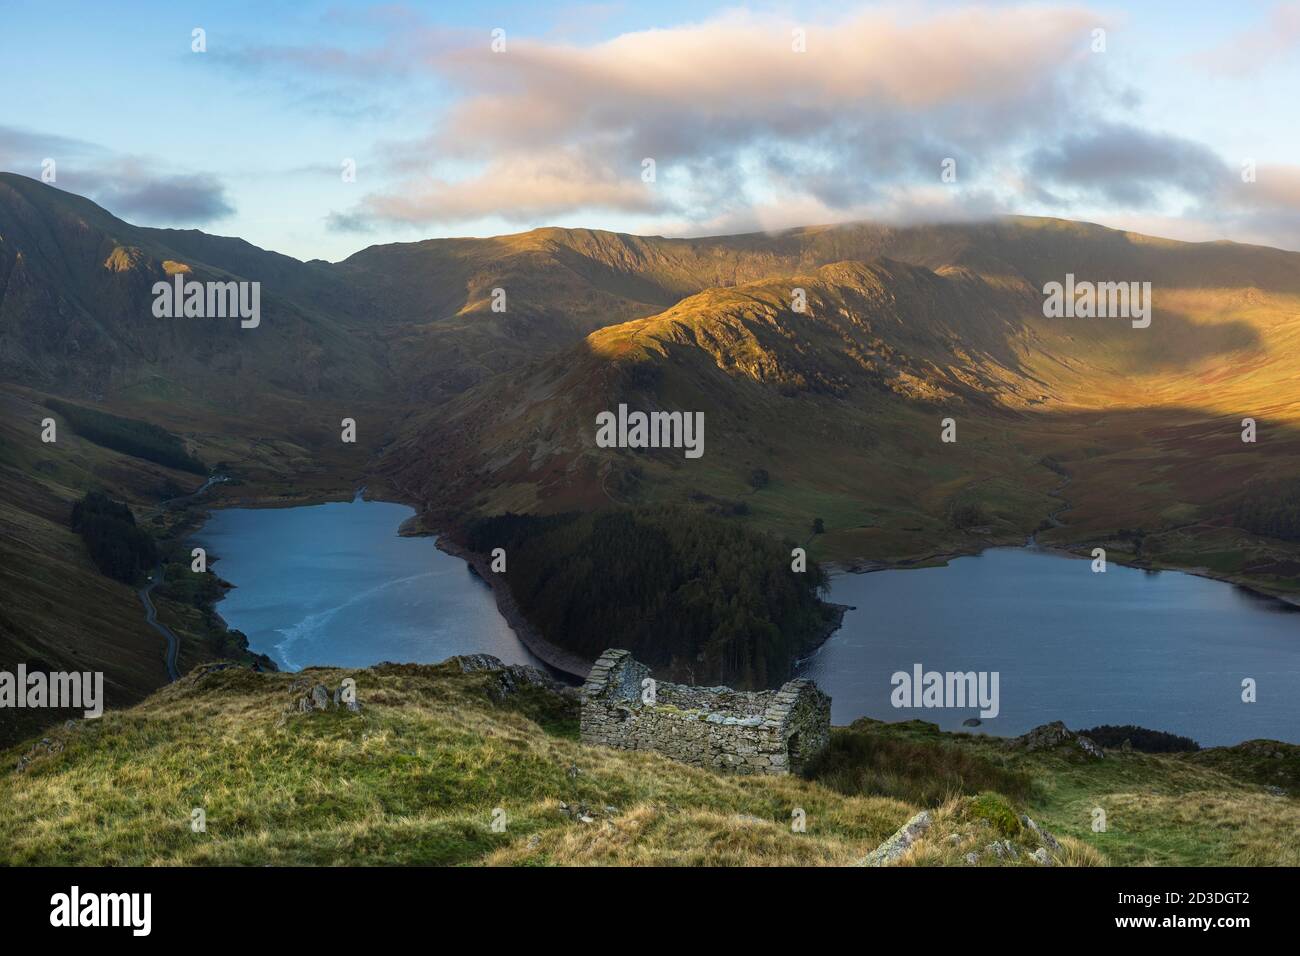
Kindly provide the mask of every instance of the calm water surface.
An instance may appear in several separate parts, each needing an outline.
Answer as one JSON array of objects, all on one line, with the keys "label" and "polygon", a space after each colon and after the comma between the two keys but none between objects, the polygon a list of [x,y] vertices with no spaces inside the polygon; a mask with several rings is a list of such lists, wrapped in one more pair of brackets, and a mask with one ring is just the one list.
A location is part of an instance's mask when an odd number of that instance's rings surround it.
[{"label": "calm water surface", "polygon": [[[1224,745],[1261,737],[1300,743],[1300,614],[1292,607],[1224,583],[1177,572],[1148,572],[1109,564],[1105,574],[1092,574],[1091,562],[1033,549],[997,549],[952,561],[947,567],[835,575],[830,600],[855,606],[839,630],[800,670],[833,696],[833,723],[845,724],[862,715],[890,721],[920,718],[954,730],[977,711],[891,707],[891,675],[920,663],[928,671],[1000,671],[1000,715],[975,730],[1013,736],[1045,722],[1061,719],[1074,730],[1102,724],[1133,724],[1190,736],[1203,745]],[[1257,681],[1257,703],[1242,703],[1242,679]]]},{"label": "calm water surface", "polygon": [[[890,701],[894,671],[998,671],[1000,714],[976,730],[1010,736],[1055,719],[1073,728],[1130,723],[1189,736],[1207,746],[1262,737],[1300,742],[1300,611],[1224,583],[1175,572],[1146,572],[1110,564],[1105,574],[1092,574],[1089,562],[1033,549],[995,549],[942,567],[833,576],[830,600],[855,606],[840,629],[800,670],[833,696],[833,722],[843,725],[862,715],[891,721],[918,717],[957,730],[976,709],[893,708]],[[366,666],[380,661],[435,662],[460,653],[490,653],[509,663],[537,663],[497,611],[491,592],[461,560],[437,551],[432,538],[399,538],[397,528],[413,511],[404,505],[359,501],[292,508],[216,510],[195,539],[220,559],[214,570],[236,586],[218,606],[223,617],[286,670],[311,665]],[[1241,702],[1241,681],[1249,676],[1258,684],[1257,703]]]},{"label": "calm water surface", "polygon": [[497,609],[490,589],[470,572],[466,562],[437,550],[433,537],[398,537],[398,526],[414,512],[404,504],[358,501],[279,509],[217,509],[194,539],[219,559],[212,569],[235,586],[217,608],[229,625],[246,633],[252,649],[267,654],[286,670],[315,665],[362,667],[382,661],[436,663],[458,653],[489,653],[508,663],[540,664],[519,641]]}]

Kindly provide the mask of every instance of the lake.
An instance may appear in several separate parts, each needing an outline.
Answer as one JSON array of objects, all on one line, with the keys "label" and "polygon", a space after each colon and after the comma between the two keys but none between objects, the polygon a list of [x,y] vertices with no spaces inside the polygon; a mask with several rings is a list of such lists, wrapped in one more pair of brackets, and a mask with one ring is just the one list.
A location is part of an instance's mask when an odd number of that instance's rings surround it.
[{"label": "lake", "polygon": [[[1146,572],[1110,563],[1105,574],[1093,574],[1090,561],[1032,549],[995,549],[939,567],[832,576],[830,600],[855,606],[841,627],[799,670],[833,696],[833,723],[845,725],[861,715],[893,721],[920,717],[946,729],[1012,735],[1058,719],[1072,728],[1128,723],[1185,735],[1209,747],[1260,737],[1300,742],[1300,611],[1225,583],[1176,572]],[[268,654],[285,670],[312,665],[363,667],[382,661],[437,662],[456,654],[489,653],[509,663],[538,664],[498,612],[491,590],[461,560],[437,550],[433,537],[398,537],[398,526],[414,512],[403,504],[358,501],[279,509],[217,509],[194,539],[218,559],[214,571],[235,586],[217,608],[230,625],[248,634],[251,649]],[[961,727],[977,708],[892,707],[893,672],[911,672],[917,663],[927,672],[997,672],[999,713],[976,728]],[[1243,677],[1257,681],[1257,702],[1241,702]]]},{"label": "lake", "polygon": [[[1035,548],[994,549],[951,561],[946,567],[839,574],[832,577],[830,600],[855,606],[834,635],[800,669],[800,676],[813,678],[833,698],[832,723],[847,724],[860,715],[891,721],[919,718],[947,728],[1015,736],[1045,722],[1062,719],[1072,730],[1104,724],[1133,724],[1192,737],[1204,746],[1232,744],[1258,737],[1300,742],[1300,611],[1226,583],[1177,572],[1150,572],[1108,564],[1106,573],[1092,573],[1091,562]],[[976,729],[961,726],[977,709],[895,708],[891,703],[893,672],[912,673],[916,663],[931,672],[999,672],[1000,713]],[[1257,702],[1242,702],[1242,679],[1256,680]]]},{"label": "lake", "polygon": [[520,642],[497,609],[492,592],[461,560],[437,550],[434,537],[398,537],[398,527],[415,512],[407,506],[387,502],[359,501],[277,509],[217,509],[193,539],[218,560],[211,569],[234,586],[216,608],[230,626],[247,634],[252,650],[268,654],[283,670],[315,665],[362,667],[382,661],[436,663],[456,654],[489,653],[508,663],[540,664]]}]

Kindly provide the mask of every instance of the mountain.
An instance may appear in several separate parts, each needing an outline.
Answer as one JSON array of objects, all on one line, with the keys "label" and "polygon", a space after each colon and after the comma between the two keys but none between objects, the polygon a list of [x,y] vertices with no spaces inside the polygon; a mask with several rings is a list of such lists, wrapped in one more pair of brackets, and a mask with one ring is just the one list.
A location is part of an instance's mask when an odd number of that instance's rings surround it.
[{"label": "mountain", "polygon": [[[461,658],[433,666],[387,664],[360,670],[312,668],[297,674],[261,674],[226,665],[201,667],[132,708],[51,731],[0,754],[13,770],[0,776],[0,863],[8,865],[461,865],[847,865],[861,860],[923,808],[931,813],[931,828],[903,864],[962,866],[973,852],[982,866],[1038,866],[1029,853],[1046,840],[1019,820],[1025,813],[1056,838],[1053,860],[1063,865],[1297,865],[1298,805],[1293,798],[1300,779],[1300,747],[1265,741],[1177,755],[1111,751],[1101,760],[1082,756],[1069,745],[1032,751],[990,736],[943,733],[921,720],[887,724],[866,720],[832,730],[830,751],[805,779],[796,776],[735,778],[674,762],[658,754],[581,746],[575,699],[534,671],[493,667],[467,670]],[[360,709],[300,712],[296,702],[315,685],[335,687],[353,677]],[[1105,807],[1113,822],[1105,833],[1092,833],[1092,807]],[[807,832],[791,834],[793,809],[806,809]],[[987,851],[994,840],[1015,844],[1016,856]],[[204,831],[191,830],[195,809],[204,811]],[[1212,816],[1188,810],[1213,802]]]},{"label": "mountain", "polygon": [[[0,557],[0,650],[6,660],[103,665],[114,705],[135,700],[164,679],[159,636],[144,623],[132,588],[101,577],[67,524],[73,503],[94,488],[134,507],[137,522],[177,546],[194,515],[159,503],[198,486],[195,476],[97,444],[44,403],[51,397],[167,429],[187,455],[236,479],[209,492],[218,503],[287,504],[350,496],[357,486],[419,506],[425,530],[452,531],[503,511],[550,513],[648,505],[706,511],[755,531],[806,544],[814,556],[850,565],[927,561],[1029,537],[1142,565],[1193,569],[1278,594],[1300,594],[1300,541],[1286,512],[1300,468],[1294,384],[1300,371],[1300,254],[1230,243],[1180,243],[1081,223],[1025,218],[904,228],[864,223],[735,236],[671,239],[576,229],[540,229],[518,235],[372,246],[339,263],[301,262],[231,237],[132,226],[85,199],[7,172],[0,175]],[[236,320],[155,318],[154,283],[186,279],[261,282],[261,323],[246,330]],[[704,454],[596,446],[596,415],[618,409],[704,413]],[[1044,316],[1044,286],[1071,281],[1151,283],[1152,323]],[[178,603],[168,613],[188,667],[214,654],[203,624]],[[39,441],[44,417],[60,420],[59,444]],[[357,421],[357,443],[340,441],[343,417]],[[1257,442],[1241,441],[1244,418],[1256,421]],[[958,440],[941,440],[950,417]]]},{"label": "mountain", "polygon": [[[140,404],[178,405],[240,414],[288,395],[377,395],[386,376],[381,352],[349,333],[342,318],[349,297],[327,269],[258,249],[242,241],[180,231],[137,228],[115,218],[88,200],[13,174],[0,174],[0,373],[4,379],[73,396]],[[173,282],[177,273],[191,281],[260,281],[260,325],[242,329],[238,319],[158,318],[153,313],[155,282]]]},{"label": "mountain", "polygon": [[[1281,592],[1297,590],[1289,544],[1244,533],[1230,518],[1253,483],[1296,475],[1300,453],[1291,383],[1300,372],[1300,255],[1255,247],[1155,240],[1091,226],[1022,220],[994,225],[890,231],[869,227],[796,231],[767,239],[773,250],[885,249],[914,259],[851,260],[687,296],[656,315],[601,328],[574,346],[492,379],[408,423],[402,437],[388,447],[378,470],[445,525],[468,503],[479,511],[549,511],[651,502],[695,503],[799,540],[819,516],[828,532],[814,542],[821,555],[848,561],[912,559],[1022,540],[1035,530],[1060,543],[1103,543],[1118,556],[1154,566],[1206,567],[1219,575]],[[621,404],[645,411],[704,411],[707,451],[697,462],[676,451],[597,448],[596,416]],[[1069,274],[1081,281],[1150,281],[1153,321],[1143,329],[1123,318],[1045,318],[1043,286]],[[1241,421],[1256,418],[1261,439],[1243,444]],[[941,421],[955,419],[957,442],[941,441]],[[1068,482],[1066,528],[1048,518],[1063,508],[1063,485]],[[760,239],[738,236],[733,249],[754,250]],[[803,289],[808,309],[794,310],[795,289]]]}]

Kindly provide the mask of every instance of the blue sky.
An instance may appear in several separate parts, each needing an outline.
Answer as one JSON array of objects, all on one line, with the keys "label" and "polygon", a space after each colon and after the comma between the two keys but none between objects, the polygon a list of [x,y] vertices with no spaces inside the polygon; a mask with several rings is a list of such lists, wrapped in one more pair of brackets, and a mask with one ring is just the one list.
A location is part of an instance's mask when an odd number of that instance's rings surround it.
[{"label": "blue sky", "polygon": [[[11,93],[0,119],[0,168],[39,177],[43,158],[56,159],[56,186],[88,195],[130,222],[196,227],[304,258],[340,259],[369,244],[450,235],[489,235],[553,224],[676,235],[728,232],[865,218],[904,222],[1021,212],[1086,219],[1177,238],[1250,240],[1300,250],[1300,130],[1294,98],[1300,87],[1300,3],[966,4],[654,4],[71,3],[6,1],[0,35],[0,78]],[[206,30],[206,53],[191,52],[193,28]],[[341,180],[343,159],[356,160],[356,182]],[[491,52],[492,30],[505,30],[505,51]],[[955,161],[956,181],[941,179],[944,160]],[[1241,167],[1253,160],[1256,180],[1242,183]],[[655,160],[655,181],[642,177],[646,158]],[[1096,29],[1105,29],[1105,51],[1094,50]]]}]

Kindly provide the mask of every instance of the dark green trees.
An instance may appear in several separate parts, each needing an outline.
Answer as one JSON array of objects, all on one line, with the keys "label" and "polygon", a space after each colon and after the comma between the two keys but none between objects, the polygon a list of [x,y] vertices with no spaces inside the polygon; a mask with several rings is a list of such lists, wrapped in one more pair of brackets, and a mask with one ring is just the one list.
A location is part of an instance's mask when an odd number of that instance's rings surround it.
[{"label": "dark green trees", "polygon": [[592,658],[608,647],[625,647],[667,679],[748,687],[769,687],[790,677],[793,662],[823,639],[832,610],[817,597],[828,578],[814,562],[801,574],[791,570],[790,546],[694,509],[660,507],[541,517],[508,514],[479,521],[469,532],[469,546],[484,554],[500,546],[508,551],[507,580],[523,612],[546,639]]},{"label": "dark green trees", "polygon": [[82,536],[92,559],[102,573],[126,583],[133,583],[142,572],[154,566],[158,560],[154,539],[137,526],[128,505],[113,500],[103,493],[91,491],[72,508],[71,529]]}]

